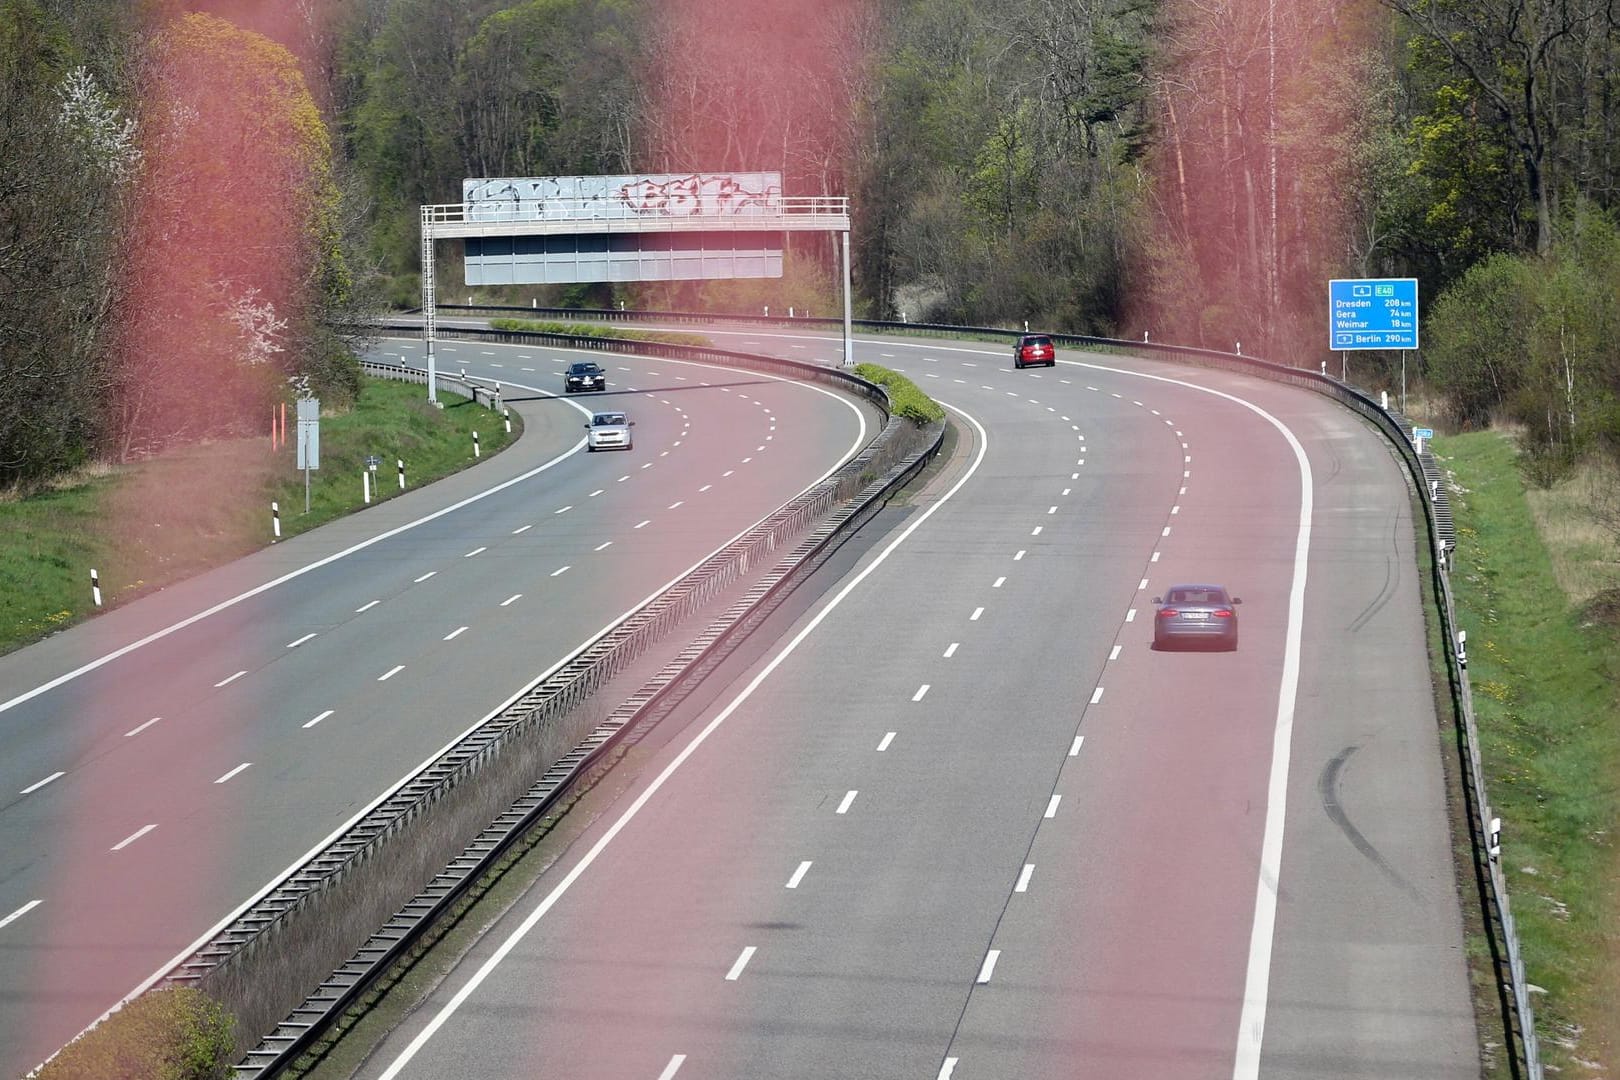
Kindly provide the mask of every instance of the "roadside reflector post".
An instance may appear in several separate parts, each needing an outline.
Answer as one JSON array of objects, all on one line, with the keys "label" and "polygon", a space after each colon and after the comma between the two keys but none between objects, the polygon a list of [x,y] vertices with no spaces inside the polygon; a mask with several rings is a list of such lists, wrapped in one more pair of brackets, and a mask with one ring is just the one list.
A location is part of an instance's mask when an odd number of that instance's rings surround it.
[{"label": "roadside reflector post", "polygon": [[1389,409],[1389,398],[1388,391],[1386,390],[1381,391],[1381,407],[1386,413]]},{"label": "roadside reflector post", "polygon": [[402,459],[396,459],[398,475],[398,483],[400,490],[404,490],[406,485],[405,476],[405,468]]},{"label": "roadside reflector post", "polygon": [[1501,818],[1493,817],[1490,821],[1488,855],[1494,861],[1500,858],[1501,835]]},{"label": "roadside reflector post", "polygon": [[362,470],[363,486],[363,491],[364,503],[369,505],[371,501],[370,474],[368,470]]},{"label": "roadside reflector post", "polygon": [[99,582],[99,576],[97,570],[92,567],[90,574],[94,605],[98,607],[102,606],[102,597]]},{"label": "roadside reflector post", "polygon": [[272,501],[273,535],[275,539],[281,538],[281,522],[278,502]]},{"label": "roadside reflector post", "polygon": [[1144,328],[1143,335],[1143,342],[1148,344],[1149,340],[1149,331]]},{"label": "roadside reflector post", "polygon": [[472,434],[474,454],[475,458],[481,457],[481,452],[478,432],[474,431]]},{"label": "roadside reflector post", "polygon": [[503,415],[506,433],[510,434],[512,429],[509,410],[503,409]]},{"label": "roadside reflector post", "polygon": [[1459,630],[1457,634],[1457,651],[1459,667],[1466,670],[1467,666],[1466,630]]}]

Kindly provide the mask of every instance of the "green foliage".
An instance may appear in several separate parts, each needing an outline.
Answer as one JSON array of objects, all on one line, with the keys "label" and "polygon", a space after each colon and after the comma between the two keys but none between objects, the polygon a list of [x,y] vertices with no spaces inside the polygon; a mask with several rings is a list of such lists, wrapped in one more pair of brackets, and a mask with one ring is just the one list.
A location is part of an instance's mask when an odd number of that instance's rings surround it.
[{"label": "green foliage", "polygon": [[1535,1001],[1544,1059],[1563,1071],[1596,1052],[1573,1039],[1613,1015],[1612,976],[1614,838],[1620,831],[1620,703],[1613,691],[1620,668],[1620,641],[1612,627],[1598,626],[1571,607],[1558,583],[1544,538],[1530,512],[1508,439],[1486,432],[1435,440],[1434,449],[1463,491],[1453,502],[1459,534],[1452,580],[1461,628],[1468,632],[1469,668],[1486,776],[1494,810],[1508,823],[1503,857],[1530,981],[1547,992]]},{"label": "green foliage", "polygon": [[1592,440],[1612,448],[1620,444],[1617,403],[1620,399],[1620,233],[1612,219],[1587,203],[1578,203],[1560,226],[1563,239],[1548,257],[1498,254],[1475,265],[1439,297],[1429,315],[1428,352],[1431,376],[1445,394],[1453,422],[1463,427],[1481,427],[1498,418],[1523,429],[1522,445],[1527,476],[1543,487],[1564,475]]},{"label": "green foliage", "polygon": [[511,332],[525,332],[568,335],[595,338],[613,338],[626,340],[697,346],[709,346],[713,343],[705,335],[672,331],[651,331],[610,324],[570,324],[536,320],[514,319],[494,319],[489,322],[493,329]]},{"label": "green foliage", "polygon": [[853,374],[884,387],[888,394],[893,414],[910,420],[919,427],[945,420],[945,410],[925,394],[910,380],[898,372],[870,363],[856,365]]},{"label": "green foliage", "polygon": [[234,1021],[221,1006],[201,992],[187,987],[149,991],[129,1003],[57,1055],[37,1075],[40,1080],[225,1080],[232,1075]]}]

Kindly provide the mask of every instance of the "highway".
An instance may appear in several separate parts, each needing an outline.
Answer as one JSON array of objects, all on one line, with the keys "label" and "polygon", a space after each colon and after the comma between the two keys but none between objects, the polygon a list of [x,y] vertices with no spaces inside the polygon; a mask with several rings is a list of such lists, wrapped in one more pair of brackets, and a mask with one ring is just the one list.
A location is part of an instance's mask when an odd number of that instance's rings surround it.
[{"label": "highway", "polygon": [[[566,353],[552,349],[447,347],[443,360],[506,383],[507,400],[526,422],[526,434],[512,448],[478,466],[124,607],[0,660],[0,1028],[0,1076],[21,1075],[191,947],[431,757],[537,677],[717,548],[830,471],[878,431],[879,416],[868,406],[818,387],[675,361],[608,357],[609,392],[558,399]],[[592,408],[626,409],[637,423],[634,451],[584,454],[583,423]],[[398,356],[420,343],[392,341],[380,351]]]},{"label": "highway", "polygon": [[[953,410],[963,436],[953,459],[885,535],[702,712],[688,717],[623,793],[368,1061],[364,1077],[841,1078],[1475,1078],[1480,1071],[1443,784],[1443,732],[1433,711],[1409,496],[1397,461],[1378,435],[1346,411],[1308,392],[1177,364],[1064,352],[1056,369],[1016,372],[995,345],[860,340],[857,356],[900,368]],[[1153,596],[1175,581],[1219,581],[1241,596],[1241,647],[1233,653],[1153,651]],[[726,335],[734,344],[800,358],[837,355],[830,339],[760,330]]]}]

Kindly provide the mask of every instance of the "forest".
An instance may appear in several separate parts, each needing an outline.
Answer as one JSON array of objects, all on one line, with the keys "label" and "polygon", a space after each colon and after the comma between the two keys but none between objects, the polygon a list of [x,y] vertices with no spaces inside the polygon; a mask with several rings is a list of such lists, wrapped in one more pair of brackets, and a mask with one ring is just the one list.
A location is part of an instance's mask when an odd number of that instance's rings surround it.
[{"label": "forest", "polygon": [[[740,170],[780,171],[786,194],[847,194],[853,201],[856,309],[869,317],[1034,327],[1230,348],[1312,368],[1326,360],[1325,283],[1333,277],[1417,277],[1425,337],[1413,365],[1437,421],[1459,428],[1501,424],[1518,430],[1533,479],[1549,483],[1583,455],[1620,452],[1620,13],[1611,0],[745,0],[721,5],[665,0],[0,0],[0,487],[26,489],[94,462],[121,462],[178,443],[248,431],[276,395],[316,392],[338,404],[358,386],[351,361],[369,313],[419,296],[418,206],[459,200],[462,177]],[[834,258],[826,241],[794,243],[782,280],[525,290],[542,303],[751,310],[764,303],[832,311]],[[1371,352],[1349,358],[1363,385],[1389,386],[1399,357]]]}]

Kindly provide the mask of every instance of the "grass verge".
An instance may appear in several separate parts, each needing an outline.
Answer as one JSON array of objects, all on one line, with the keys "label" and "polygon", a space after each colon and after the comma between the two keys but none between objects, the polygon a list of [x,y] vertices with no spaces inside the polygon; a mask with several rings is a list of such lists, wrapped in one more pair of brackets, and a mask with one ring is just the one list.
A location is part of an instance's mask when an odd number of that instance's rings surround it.
[{"label": "grass verge", "polygon": [[311,473],[310,513],[304,514],[304,481],[291,446],[272,452],[265,437],[196,444],[32,496],[0,500],[0,653],[14,650],[95,614],[89,571],[97,569],[105,607],[112,607],[265,547],[272,540],[271,501],[279,503],[284,538],[303,532],[365,506],[361,474],[367,454],[381,456],[373,502],[399,495],[396,461],[405,461],[408,485],[414,488],[474,464],[472,433],[478,431],[483,455],[499,451],[510,439],[499,414],[447,393],[443,410],[430,407],[420,386],[369,378],[353,411],[321,419],[321,468]]},{"label": "grass verge", "polygon": [[1452,579],[1460,628],[1468,632],[1471,681],[1489,794],[1503,823],[1503,859],[1535,999],[1544,1062],[1567,1075],[1592,1075],[1620,1049],[1620,981],[1615,973],[1620,956],[1620,875],[1613,833],[1620,824],[1620,703],[1614,687],[1620,671],[1620,631],[1565,594],[1549,547],[1548,538],[1581,531],[1564,527],[1570,503],[1546,499],[1535,513],[1516,466],[1514,446],[1501,434],[1486,432],[1436,439],[1434,451],[1451,473],[1459,542]]},{"label": "grass verge", "polygon": [[919,426],[941,421],[945,418],[945,410],[925,394],[910,380],[903,375],[875,364],[864,363],[856,366],[854,372],[857,376],[884,387],[889,396],[893,413],[911,420]]},{"label": "grass verge", "polygon": [[703,347],[710,347],[713,342],[705,335],[685,332],[640,330],[619,325],[591,324],[578,324],[511,318],[490,319],[490,327],[499,331],[557,334],[596,338],[606,338]]}]

